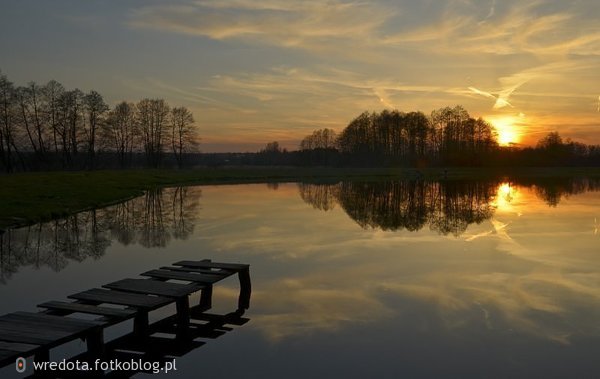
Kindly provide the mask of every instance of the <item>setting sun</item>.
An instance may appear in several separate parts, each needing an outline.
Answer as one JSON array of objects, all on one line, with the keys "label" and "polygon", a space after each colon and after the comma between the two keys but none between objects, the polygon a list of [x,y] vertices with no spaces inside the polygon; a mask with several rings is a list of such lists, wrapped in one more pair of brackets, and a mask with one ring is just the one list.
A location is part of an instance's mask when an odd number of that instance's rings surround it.
[{"label": "setting sun", "polygon": [[497,119],[491,118],[490,121],[495,128],[497,132],[497,139],[499,144],[503,146],[507,146],[511,144],[520,142],[520,134],[517,129],[516,121],[515,117],[507,116],[508,117],[496,118]]}]

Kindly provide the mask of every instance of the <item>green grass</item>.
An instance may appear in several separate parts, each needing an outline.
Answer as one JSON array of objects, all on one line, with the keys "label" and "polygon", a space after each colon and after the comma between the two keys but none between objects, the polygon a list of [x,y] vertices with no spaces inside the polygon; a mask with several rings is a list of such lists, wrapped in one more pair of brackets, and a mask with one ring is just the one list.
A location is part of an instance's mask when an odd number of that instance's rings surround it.
[{"label": "green grass", "polygon": [[[75,212],[111,204],[139,195],[145,190],[155,187],[200,184],[223,184],[328,180],[351,179],[359,180],[400,179],[423,177],[430,179],[441,179],[444,175],[444,169],[439,168],[422,170],[389,168],[366,169],[361,168],[264,168],[249,167],[185,170],[141,170],[29,173],[9,175],[0,175],[0,229],[43,221],[67,215]],[[549,168],[493,169],[447,168],[448,179],[483,179],[501,176],[520,177],[540,177],[585,176],[600,177],[600,168]]]}]

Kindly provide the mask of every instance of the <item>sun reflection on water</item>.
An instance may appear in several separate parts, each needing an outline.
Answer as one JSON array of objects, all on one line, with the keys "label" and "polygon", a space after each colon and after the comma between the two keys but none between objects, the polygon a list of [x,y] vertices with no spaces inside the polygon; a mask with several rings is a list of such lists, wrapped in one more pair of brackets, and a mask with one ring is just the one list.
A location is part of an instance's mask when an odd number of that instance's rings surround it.
[{"label": "sun reflection on water", "polygon": [[504,182],[498,186],[497,192],[494,204],[497,209],[502,210],[510,210],[512,207],[516,199],[519,197],[519,193],[516,187],[515,187],[508,182]]}]

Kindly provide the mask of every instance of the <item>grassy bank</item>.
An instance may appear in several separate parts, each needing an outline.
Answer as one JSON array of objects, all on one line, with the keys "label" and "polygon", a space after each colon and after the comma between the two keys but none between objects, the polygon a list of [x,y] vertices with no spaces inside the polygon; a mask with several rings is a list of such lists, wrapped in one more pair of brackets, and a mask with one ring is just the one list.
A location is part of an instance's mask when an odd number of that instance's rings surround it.
[{"label": "grassy bank", "polygon": [[600,178],[600,168],[535,168],[513,169],[486,169],[448,168],[444,174],[444,169],[427,169],[423,170],[383,168],[379,169],[331,168],[249,168],[228,168],[185,170],[134,170],[112,171],[72,172],[30,173],[0,176],[0,229],[42,221],[63,216],[74,212],[110,204],[139,195],[146,189],[165,186],[201,184],[223,184],[327,180],[350,179],[374,180],[388,178],[407,179],[412,178],[441,179],[445,176],[449,179],[481,179],[502,176],[523,177],[591,176]]}]

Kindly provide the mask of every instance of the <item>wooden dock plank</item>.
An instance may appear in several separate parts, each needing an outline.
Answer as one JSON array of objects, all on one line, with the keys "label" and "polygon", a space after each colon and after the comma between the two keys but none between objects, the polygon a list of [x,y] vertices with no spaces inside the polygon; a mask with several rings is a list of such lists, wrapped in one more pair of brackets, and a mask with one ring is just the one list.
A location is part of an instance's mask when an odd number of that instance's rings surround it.
[{"label": "wooden dock plank", "polygon": [[12,360],[11,358],[15,357],[13,358],[15,359],[20,356],[20,354],[22,353],[9,350],[0,349],[0,361],[7,360]]},{"label": "wooden dock plank", "polygon": [[136,314],[136,310],[132,309],[121,309],[102,307],[94,305],[79,303],[73,303],[57,301],[50,301],[38,305],[38,307],[54,310],[70,311],[80,313],[91,314],[124,319],[132,317]]},{"label": "wooden dock plank", "polygon": [[215,275],[225,277],[227,277],[235,274],[237,272],[230,270],[221,270],[217,271],[209,269],[197,268],[188,267],[184,266],[185,267],[178,267],[164,266],[159,268],[162,270],[167,270],[183,272],[196,273],[204,274],[209,275]]},{"label": "wooden dock plank", "polygon": [[180,261],[172,264],[175,266],[181,266],[197,268],[208,268],[221,269],[232,270],[236,271],[245,270],[249,268],[249,264],[240,264],[224,263],[205,261]]},{"label": "wooden dock plank", "polygon": [[124,305],[148,309],[155,309],[173,302],[173,300],[168,298],[157,296],[150,296],[103,289],[93,289],[68,296],[69,298],[96,302],[101,303],[106,303]]},{"label": "wooden dock plank", "polygon": [[45,345],[51,344],[55,345],[58,344],[72,336],[81,334],[78,332],[75,333],[62,330],[51,329],[43,326],[44,325],[21,324],[4,322],[0,322],[0,338],[4,341],[30,344]]},{"label": "wooden dock plank", "polygon": [[103,326],[105,322],[93,320],[85,320],[59,316],[49,315],[41,313],[20,312],[16,312],[0,316],[0,323],[5,323],[38,326],[71,332],[77,332],[86,329],[98,326]]},{"label": "wooden dock plank", "polygon": [[180,298],[178,297],[186,296],[203,289],[205,286],[197,283],[185,284],[169,283],[160,281],[145,279],[124,279],[119,281],[103,285],[103,287],[115,290],[145,294],[150,294],[162,296]]},{"label": "wooden dock plank", "polygon": [[20,343],[8,342],[0,341],[0,349],[3,350],[7,350],[24,353],[33,351],[39,348],[40,347],[39,345],[31,344]]},{"label": "wooden dock plank", "polygon": [[208,284],[212,284],[219,281],[223,279],[223,277],[212,275],[206,275],[194,273],[180,272],[165,270],[151,270],[140,274],[143,276],[147,276],[155,278],[166,279],[180,280],[201,283]]}]

